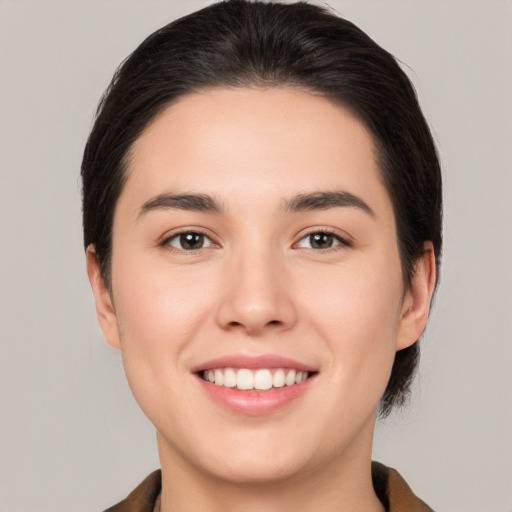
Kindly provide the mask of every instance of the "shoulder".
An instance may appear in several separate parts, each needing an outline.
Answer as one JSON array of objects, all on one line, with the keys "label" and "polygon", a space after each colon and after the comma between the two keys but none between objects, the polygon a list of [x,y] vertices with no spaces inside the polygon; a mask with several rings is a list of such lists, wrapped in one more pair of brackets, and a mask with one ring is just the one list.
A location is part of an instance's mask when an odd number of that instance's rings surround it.
[{"label": "shoulder", "polygon": [[156,501],[161,491],[161,474],[160,469],[152,473],[140,484],[123,500],[116,505],[107,509],[103,512],[152,512]]},{"label": "shoulder", "polygon": [[377,462],[372,462],[372,474],[373,484],[377,495],[389,512],[435,512],[427,504],[415,495],[410,487],[398,472],[394,469]]}]

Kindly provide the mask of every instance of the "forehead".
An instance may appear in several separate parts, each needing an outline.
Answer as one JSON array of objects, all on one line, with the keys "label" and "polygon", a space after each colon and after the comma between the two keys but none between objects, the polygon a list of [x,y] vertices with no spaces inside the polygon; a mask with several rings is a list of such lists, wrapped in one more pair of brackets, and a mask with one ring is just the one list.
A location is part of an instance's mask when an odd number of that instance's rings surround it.
[{"label": "forehead", "polygon": [[282,87],[268,88],[210,89],[183,97],[163,111],[146,129],[133,146],[127,172],[127,180],[120,201],[127,195],[140,204],[153,195],[169,192],[203,192],[219,196],[226,201],[249,201],[256,195],[272,200],[316,190],[343,189],[357,195],[363,195],[373,204],[387,200],[387,194],[381,182],[372,136],[360,120],[347,109],[320,96],[301,90]]}]

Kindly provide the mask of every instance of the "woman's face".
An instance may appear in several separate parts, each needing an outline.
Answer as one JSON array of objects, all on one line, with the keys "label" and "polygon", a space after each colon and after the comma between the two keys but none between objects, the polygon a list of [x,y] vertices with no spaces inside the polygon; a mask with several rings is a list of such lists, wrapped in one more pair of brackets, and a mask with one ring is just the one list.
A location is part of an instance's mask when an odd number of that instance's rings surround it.
[{"label": "woman's face", "polygon": [[248,89],[212,89],[186,96],[165,110],[135,143],[127,172],[127,180],[116,207],[113,229],[112,293],[103,288],[94,254],[89,251],[89,271],[95,292],[101,325],[110,344],[121,349],[128,380],[137,402],[157,428],[161,457],[231,481],[266,481],[337,466],[355,457],[369,457],[376,409],[389,377],[395,351],[416,341],[424,325],[417,319],[414,290],[404,289],[391,201],[380,178],[370,133],[349,111],[318,96],[286,88]]}]

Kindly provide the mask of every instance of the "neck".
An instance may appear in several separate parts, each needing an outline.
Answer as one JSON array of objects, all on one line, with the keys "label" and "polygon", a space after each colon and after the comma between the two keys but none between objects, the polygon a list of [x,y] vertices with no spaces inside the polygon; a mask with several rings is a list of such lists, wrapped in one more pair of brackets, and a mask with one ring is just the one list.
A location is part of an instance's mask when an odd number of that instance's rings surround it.
[{"label": "neck", "polygon": [[344,457],[334,457],[330,463],[315,467],[278,479],[263,481],[240,482],[222,478],[192,466],[182,457],[178,456],[159,436],[159,447],[162,470],[161,512],[190,512],[199,510],[206,512],[222,510],[226,512],[280,512],[284,510],[293,510],[297,512],[338,512],[343,509],[353,512],[384,512],[384,508],[378,499],[373,488],[371,476],[371,451],[359,457],[348,454]]}]

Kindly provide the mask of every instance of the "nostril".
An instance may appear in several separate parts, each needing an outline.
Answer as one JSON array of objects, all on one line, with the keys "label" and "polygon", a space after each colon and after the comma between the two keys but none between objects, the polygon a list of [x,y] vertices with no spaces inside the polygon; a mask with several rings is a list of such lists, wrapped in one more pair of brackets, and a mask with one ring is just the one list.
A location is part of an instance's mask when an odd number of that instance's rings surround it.
[{"label": "nostril", "polygon": [[[228,323],[226,327],[229,329],[235,329],[248,327],[252,332],[254,326],[252,326],[248,324],[247,326],[242,322],[234,321],[232,321]],[[272,327],[272,326],[276,327],[284,325],[282,324],[284,323],[278,320],[272,320],[260,326],[264,327],[262,328],[268,327]]]}]

